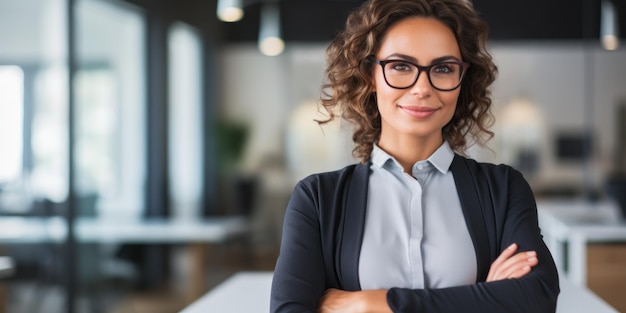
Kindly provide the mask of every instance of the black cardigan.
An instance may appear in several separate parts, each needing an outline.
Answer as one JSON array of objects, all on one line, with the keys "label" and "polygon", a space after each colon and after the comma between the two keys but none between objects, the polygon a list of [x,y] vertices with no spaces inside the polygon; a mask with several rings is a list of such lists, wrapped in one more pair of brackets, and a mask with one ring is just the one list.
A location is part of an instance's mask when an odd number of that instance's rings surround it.
[{"label": "black cardigan", "polygon": [[[555,312],[559,288],[557,271],[550,253],[543,241],[538,225],[536,205],[532,191],[520,173],[509,166],[480,163],[456,154],[451,167],[466,223],[472,239],[477,259],[477,283],[470,285],[437,289],[417,289],[393,288],[388,291],[387,301],[394,312],[531,312],[535,313]],[[349,165],[342,170],[309,176],[298,183],[290,199],[285,216],[280,254],[274,273],[271,292],[271,312],[316,312],[321,298],[326,289],[333,288],[352,291],[361,290],[358,275],[358,265],[364,227],[370,164]],[[499,256],[500,252],[514,242],[520,251],[536,250],[539,263],[524,278],[485,282],[491,263]]]}]

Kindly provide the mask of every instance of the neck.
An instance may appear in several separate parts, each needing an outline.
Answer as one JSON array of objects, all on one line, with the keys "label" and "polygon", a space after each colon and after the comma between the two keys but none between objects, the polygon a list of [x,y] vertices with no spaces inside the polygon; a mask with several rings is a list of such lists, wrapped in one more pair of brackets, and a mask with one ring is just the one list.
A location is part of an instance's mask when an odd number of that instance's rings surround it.
[{"label": "neck", "polygon": [[378,142],[378,146],[390,155],[394,157],[402,166],[406,173],[411,174],[413,165],[419,161],[428,159],[443,143],[443,139],[442,136],[431,136],[427,138],[416,136],[398,136],[387,138],[381,134],[381,138]]}]

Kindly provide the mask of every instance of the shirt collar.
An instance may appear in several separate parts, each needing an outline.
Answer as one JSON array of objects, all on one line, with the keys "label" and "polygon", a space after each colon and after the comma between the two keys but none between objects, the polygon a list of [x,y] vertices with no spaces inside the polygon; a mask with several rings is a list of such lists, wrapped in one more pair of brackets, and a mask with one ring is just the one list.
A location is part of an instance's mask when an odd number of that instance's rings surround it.
[{"label": "shirt collar", "polygon": [[428,159],[429,162],[442,173],[446,173],[449,169],[454,158],[454,152],[446,140]]},{"label": "shirt collar", "polygon": [[371,161],[373,165],[379,168],[380,168],[384,167],[386,163],[390,162],[401,169],[403,169],[402,168],[398,162],[390,155],[383,150],[375,143],[374,142],[373,149],[371,155]]},{"label": "shirt collar", "polygon": [[[446,173],[448,171],[451,164],[454,158],[454,152],[445,140],[444,143],[427,159],[436,169],[442,173]],[[397,167],[402,168],[402,167],[394,158],[379,147],[374,143],[373,148],[371,155],[371,160],[372,164],[380,168],[382,168],[386,163],[391,162]]]}]

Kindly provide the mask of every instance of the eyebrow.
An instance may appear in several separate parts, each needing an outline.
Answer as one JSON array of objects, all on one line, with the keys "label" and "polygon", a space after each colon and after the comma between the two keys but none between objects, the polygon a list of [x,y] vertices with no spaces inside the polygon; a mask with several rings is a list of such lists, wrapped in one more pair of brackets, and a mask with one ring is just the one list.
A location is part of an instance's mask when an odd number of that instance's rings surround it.
[{"label": "eyebrow", "polygon": [[[386,57],[386,59],[395,58],[399,58],[405,60],[410,61],[417,64],[418,62],[416,58],[404,54],[398,53],[394,53]],[[461,61],[461,60],[454,56],[450,55],[446,55],[446,56],[439,57],[432,60],[431,60],[430,64],[433,64],[441,62],[453,60],[456,61]]]}]

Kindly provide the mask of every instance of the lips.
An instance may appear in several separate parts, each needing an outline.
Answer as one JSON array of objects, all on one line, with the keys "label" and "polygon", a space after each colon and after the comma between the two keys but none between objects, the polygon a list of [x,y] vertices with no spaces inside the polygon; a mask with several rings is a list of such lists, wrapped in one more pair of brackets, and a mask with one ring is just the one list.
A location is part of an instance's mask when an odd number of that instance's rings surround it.
[{"label": "lips", "polygon": [[401,111],[402,110],[410,116],[416,118],[420,119],[424,119],[429,117],[439,110],[439,108],[426,107],[422,106],[400,106]]}]

